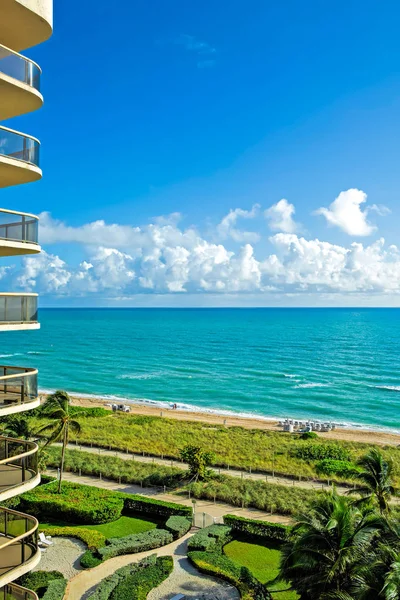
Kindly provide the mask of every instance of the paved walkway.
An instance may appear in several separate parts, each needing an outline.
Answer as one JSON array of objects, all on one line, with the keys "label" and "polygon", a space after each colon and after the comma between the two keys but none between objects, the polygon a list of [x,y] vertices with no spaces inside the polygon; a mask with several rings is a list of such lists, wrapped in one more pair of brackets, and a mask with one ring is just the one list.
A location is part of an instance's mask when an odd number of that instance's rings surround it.
[{"label": "paved walkway", "polygon": [[[107,480],[101,479],[91,476],[80,476],[74,473],[66,472],[62,475],[64,480],[103,488],[115,491],[153,497],[164,501],[177,503],[193,507],[192,500],[172,494],[160,492],[158,488],[142,488],[138,485],[120,484],[112,480]],[[264,511],[251,508],[246,508],[242,509],[225,503],[208,501],[209,500],[196,500],[196,514],[200,514],[205,513],[215,518],[221,517],[226,514],[233,514],[248,518],[286,524],[290,523],[290,518],[279,515],[272,515]],[[46,472],[56,477],[58,472],[54,469],[50,469]]]},{"label": "paved walkway", "polygon": [[[242,471],[235,469],[219,468],[215,467],[214,470],[218,473],[244,479],[261,480],[289,487],[294,487],[318,490],[329,488],[328,483],[317,480],[294,479],[288,477],[268,475],[264,473],[250,473],[247,471]],[[84,445],[77,445],[71,442],[67,447],[72,450],[80,450],[100,455],[113,456],[126,460],[134,460],[138,462],[156,464],[178,468],[184,470],[188,470],[188,465],[177,460],[165,459],[157,457],[152,457],[118,451],[108,450],[100,448],[94,448]],[[345,495],[350,487],[340,486],[336,486],[337,493]],[[62,444],[54,444],[60,446]]]}]

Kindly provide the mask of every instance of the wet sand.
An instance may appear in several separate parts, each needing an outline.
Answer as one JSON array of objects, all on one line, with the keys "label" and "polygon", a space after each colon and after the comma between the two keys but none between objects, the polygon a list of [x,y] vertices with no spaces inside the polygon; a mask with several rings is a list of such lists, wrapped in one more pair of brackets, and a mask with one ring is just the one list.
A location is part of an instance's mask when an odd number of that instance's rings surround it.
[{"label": "wet sand", "polygon": [[[209,413],[178,410],[156,407],[125,402],[131,407],[131,414],[154,416],[160,416],[183,421],[191,421],[209,423],[207,424],[225,425],[229,427],[238,426],[249,429],[255,429],[277,431],[283,431],[278,426],[278,420],[273,420],[269,421],[252,417],[247,418],[238,416],[228,416]],[[359,429],[344,429],[338,428],[328,433],[318,433],[319,436],[329,438],[333,440],[342,440],[352,442],[357,442],[386,445],[400,445],[400,435],[395,433],[385,432],[371,431]],[[110,404],[110,400],[98,398],[91,398],[75,396],[71,396],[73,405],[85,407],[104,407],[111,410]]]}]

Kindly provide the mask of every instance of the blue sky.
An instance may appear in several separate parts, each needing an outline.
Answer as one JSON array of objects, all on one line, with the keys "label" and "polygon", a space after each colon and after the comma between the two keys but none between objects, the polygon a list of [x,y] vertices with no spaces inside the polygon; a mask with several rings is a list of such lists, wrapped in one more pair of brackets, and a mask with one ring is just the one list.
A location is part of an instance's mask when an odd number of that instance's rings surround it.
[{"label": "blue sky", "polygon": [[[45,211],[43,238],[45,253],[38,259],[25,259],[4,273],[15,285],[41,291],[44,305],[258,304],[398,304],[400,260],[391,246],[397,242],[399,228],[398,175],[400,128],[400,43],[398,37],[399,6],[394,1],[298,2],[172,0],[120,1],[113,12],[105,0],[55,1],[54,35],[49,42],[25,52],[42,66],[45,107],[38,112],[8,121],[9,126],[38,136],[42,143],[43,181],[2,191],[3,206],[38,213]],[[285,198],[294,224],[280,224],[265,211]],[[120,233],[128,239],[122,244],[106,227],[115,224],[132,228]],[[340,194],[350,189],[357,190],[342,197],[341,206],[329,207]],[[105,220],[102,234],[91,223]],[[236,209],[240,210],[225,223],[221,220]],[[233,229],[255,235],[231,234]],[[312,214],[324,207],[329,213]]]}]

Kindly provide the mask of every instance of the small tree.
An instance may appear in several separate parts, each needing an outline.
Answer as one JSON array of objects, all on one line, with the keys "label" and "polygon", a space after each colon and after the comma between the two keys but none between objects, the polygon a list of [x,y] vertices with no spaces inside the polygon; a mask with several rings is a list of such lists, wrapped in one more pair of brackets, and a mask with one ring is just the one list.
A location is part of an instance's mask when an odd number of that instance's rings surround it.
[{"label": "small tree", "polygon": [[215,459],[214,453],[203,450],[201,447],[186,445],[180,452],[181,459],[189,465],[189,471],[192,477],[196,482],[199,479],[205,479],[210,476],[210,470],[208,467],[212,465]]}]

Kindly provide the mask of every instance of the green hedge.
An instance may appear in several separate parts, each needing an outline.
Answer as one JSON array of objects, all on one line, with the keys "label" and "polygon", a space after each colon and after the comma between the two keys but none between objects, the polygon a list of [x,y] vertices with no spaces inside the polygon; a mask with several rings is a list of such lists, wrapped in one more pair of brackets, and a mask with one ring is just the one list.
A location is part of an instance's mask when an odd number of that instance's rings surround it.
[{"label": "green hedge", "polygon": [[238,589],[243,600],[272,600],[272,597],[266,588],[254,578],[248,569],[238,566],[230,559],[221,553],[215,552],[192,551],[188,553],[188,558],[197,569],[205,574],[214,576],[222,579],[232,584]]},{"label": "green hedge", "polygon": [[21,577],[17,581],[17,583],[22,586],[32,590],[32,591],[36,592],[39,597],[43,597],[49,586],[52,581],[59,581],[63,582],[65,581],[64,577],[62,573],[58,571],[41,571],[37,571],[31,572]]},{"label": "green hedge", "polygon": [[182,537],[190,530],[193,522],[185,517],[175,515],[170,517],[165,524],[166,530],[170,531],[175,539]]},{"label": "green hedge", "polygon": [[64,579],[62,580],[54,580],[50,581],[49,585],[45,593],[42,598],[42,600],[63,600],[65,591],[68,582]]},{"label": "green hedge", "polygon": [[98,554],[103,561],[116,556],[125,554],[136,553],[153,549],[172,543],[173,537],[170,532],[162,529],[154,529],[138,534],[134,534],[120,538],[110,538],[107,542],[108,545],[98,550]]},{"label": "green hedge", "polygon": [[188,551],[212,551],[225,545],[231,539],[231,527],[224,525],[212,525],[197,532],[188,542]]},{"label": "green hedge", "polygon": [[224,523],[231,528],[233,533],[237,532],[245,535],[252,536],[262,537],[283,542],[287,540],[290,531],[290,527],[281,524],[255,520],[250,519],[228,514],[223,517]]},{"label": "green hedge", "polygon": [[336,475],[342,478],[347,479],[354,477],[360,470],[355,464],[347,460],[339,460],[327,458],[317,462],[315,466],[318,474],[329,476],[334,476]]},{"label": "green hedge", "polygon": [[124,499],[124,514],[128,515],[132,513],[137,515],[139,513],[144,515],[149,514],[155,516],[168,518],[173,515],[178,515],[185,516],[191,519],[192,517],[192,509],[191,507],[175,503],[167,502],[138,495],[117,493]]},{"label": "green hedge", "polygon": [[101,532],[94,529],[89,529],[82,527],[72,527],[64,526],[60,527],[51,525],[43,527],[39,525],[40,531],[44,531],[46,535],[62,537],[74,537],[80,539],[88,546],[89,550],[95,550],[105,545],[106,539],[104,535]]},{"label": "green hedge", "polygon": [[[152,555],[137,563],[134,563],[121,568],[101,582],[94,593],[90,596],[90,600],[124,600],[145,600],[150,590],[160,585],[170,574],[173,568],[173,562],[172,557],[163,557],[157,558],[157,555]],[[123,583],[128,581],[128,586]]]},{"label": "green hedge", "polygon": [[64,482],[62,486],[62,493],[58,494],[57,490],[58,482],[57,481],[38,487],[22,495],[20,505],[23,512],[31,513],[40,518],[55,518],[76,523],[96,524],[109,522],[119,519],[124,505],[123,497],[113,492],[100,488],[68,482]]},{"label": "green hedge", "polygon": [[103,562],[101,558],[97,555],[97,553],[93,551],[88,549],[88,550],[84,552],[80,558],[80,564],[83,569],[87,569],[96,567],[97,566]]},{"label": "green hedge", "polygon": [[308,461],[313,461],[327,459],[341,460],[344,461],[350,460],[350,452],[345,447],[335,443],[328,444],[324,443],[309,442],[299,445],[291,450],[291,455],[297,458]]}]

